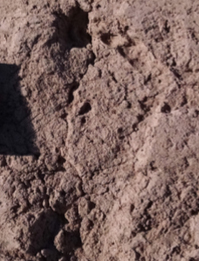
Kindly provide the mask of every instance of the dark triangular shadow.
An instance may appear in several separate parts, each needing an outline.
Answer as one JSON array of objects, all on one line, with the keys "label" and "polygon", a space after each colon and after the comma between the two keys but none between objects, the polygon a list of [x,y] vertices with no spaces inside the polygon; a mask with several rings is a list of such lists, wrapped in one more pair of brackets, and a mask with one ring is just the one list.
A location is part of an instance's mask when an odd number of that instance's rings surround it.
[{"label": "dark triangular shadow", "polygon": [[21,95],[18,72],[19,72],[19,67],[15,65],[4,64],[0,64],[0,155],[39,155],[39,151],[35,144],[35,133],[29,116],[30,112],[24,97]]}]

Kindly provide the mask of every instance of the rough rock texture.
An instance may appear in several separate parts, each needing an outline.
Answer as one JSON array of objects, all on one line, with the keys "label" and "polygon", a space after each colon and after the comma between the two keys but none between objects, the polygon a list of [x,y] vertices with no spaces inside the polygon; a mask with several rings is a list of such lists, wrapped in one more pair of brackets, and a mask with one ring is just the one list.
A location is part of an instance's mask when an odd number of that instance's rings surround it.
[{"label": "rough rock texture", "polygon": [[8,0],[0,2],[0,120],[1,124],[0,135],[0,261],[130,261],[135,260],[150,261],[190,261],[199,260],[199,108],[199,5],[197,0],[176,1],[156,0],[147,1],[137,0],[42,0]]}]

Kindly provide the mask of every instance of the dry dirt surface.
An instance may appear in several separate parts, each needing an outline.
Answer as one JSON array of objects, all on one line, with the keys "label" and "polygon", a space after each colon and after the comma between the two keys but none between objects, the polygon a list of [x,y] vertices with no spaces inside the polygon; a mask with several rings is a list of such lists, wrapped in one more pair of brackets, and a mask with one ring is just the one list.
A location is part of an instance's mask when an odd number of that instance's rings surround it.
[{"label": "dry dirt surface", "polygon": [[199,4],[197,0],[76,0],[0,0],[0,220],[0,261],[181,261],[199,261]]}]

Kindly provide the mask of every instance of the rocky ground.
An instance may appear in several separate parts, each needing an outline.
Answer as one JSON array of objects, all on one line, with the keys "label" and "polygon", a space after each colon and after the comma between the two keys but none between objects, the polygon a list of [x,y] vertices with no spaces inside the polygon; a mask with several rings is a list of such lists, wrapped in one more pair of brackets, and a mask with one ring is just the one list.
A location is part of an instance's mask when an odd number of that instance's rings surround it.
[{"label": "rocky ground", "polygon": [[149,1],[131,0],[7,0],[0,3],[0,141],[0,260],[6,261],[195,261],[199,260],[199,75],[199,3],[195,0],[153,0]]}]

